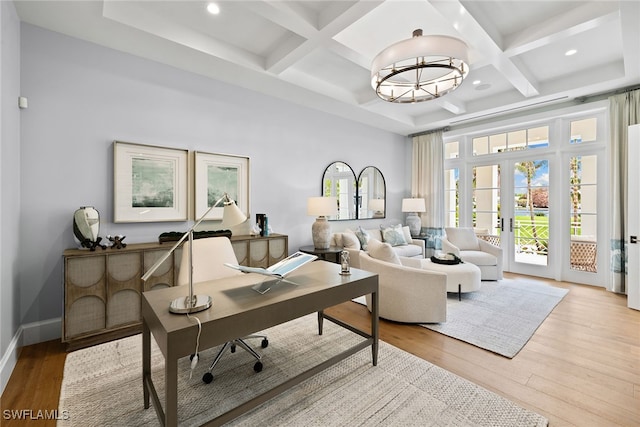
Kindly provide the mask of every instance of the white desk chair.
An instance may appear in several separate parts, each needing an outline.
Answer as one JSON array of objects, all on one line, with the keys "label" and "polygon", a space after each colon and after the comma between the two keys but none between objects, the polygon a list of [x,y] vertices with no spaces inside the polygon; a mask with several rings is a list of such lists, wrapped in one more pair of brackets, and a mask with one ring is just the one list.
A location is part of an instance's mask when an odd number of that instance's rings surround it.
[{"label": "white desk chair", "polygon": [[[192,261],[193,269],[193,283],[217,279],[244,274],[237,270],[224,266],[224,263],[239,264],[230,241],[227,237],[199,238],[193,241]],[[260,372],[263,367],[260,354],[253,350],[244,340],[254,338],[262,338],[261,347],[265,349],[268,345],[268,338],[264,335],[252,335],[226,342],[216,356],[202,379],[206,383],[210,383],[213,379],[212,371],[222,356],[225,350],[230,347],[232,353],[235,352],[236,345],[240,346],[252,355],[257,361],[254,366],[254,372]],[[189,259],[187,255],[189,250],[189,241],[183,244],[183,253],[178,278],[178,285],[186,285],[189,281]]]}]

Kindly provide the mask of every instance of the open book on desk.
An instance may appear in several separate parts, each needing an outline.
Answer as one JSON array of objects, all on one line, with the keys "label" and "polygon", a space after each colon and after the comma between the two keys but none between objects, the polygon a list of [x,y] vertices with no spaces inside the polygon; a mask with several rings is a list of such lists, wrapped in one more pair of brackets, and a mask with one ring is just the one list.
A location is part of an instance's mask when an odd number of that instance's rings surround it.
[{"label": "open book on desk", "polygon": [[307,263],[316,260],[317,256],[301,252],[297,252],[293,254],[275,264],[267,268],[253,267],[225,263],[225,266],[248,273],[256,273],[281,279],[298,268]]}]

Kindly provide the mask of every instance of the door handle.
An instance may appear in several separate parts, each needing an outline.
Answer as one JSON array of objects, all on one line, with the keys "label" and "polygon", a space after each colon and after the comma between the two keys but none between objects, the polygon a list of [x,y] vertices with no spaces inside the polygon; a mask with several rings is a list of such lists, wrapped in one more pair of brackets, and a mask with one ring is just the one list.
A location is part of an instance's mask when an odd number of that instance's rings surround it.
[{"label": "door handle", "polygon": [[513,232],[513,218],[510,218],[510,232]]},{"label": "door handle", "polygon": [[504,230],[504,218],[501,218],[500,221],[500,227],[502,233]]}]

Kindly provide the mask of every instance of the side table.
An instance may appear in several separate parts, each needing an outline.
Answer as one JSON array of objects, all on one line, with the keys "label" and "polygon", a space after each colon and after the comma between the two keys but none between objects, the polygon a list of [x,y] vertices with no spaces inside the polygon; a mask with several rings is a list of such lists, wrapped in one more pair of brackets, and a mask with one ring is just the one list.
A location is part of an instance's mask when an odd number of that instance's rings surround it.
[{"label": "side table", "polygon": [[339,247],[330,247],[327,249],[317,249],[312,245],[308,246],[299,247],[299,251],[310,254],[318,256],[320,259],[340,264],[340,255],[343,249]]}]

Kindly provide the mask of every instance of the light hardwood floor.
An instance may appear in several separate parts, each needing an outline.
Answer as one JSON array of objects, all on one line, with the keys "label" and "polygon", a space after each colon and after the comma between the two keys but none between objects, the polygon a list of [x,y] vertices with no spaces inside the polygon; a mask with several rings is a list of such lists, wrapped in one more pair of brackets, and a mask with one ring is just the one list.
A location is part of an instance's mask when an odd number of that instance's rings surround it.
[{"label": "light hardwood floor", "polygon": [[[380,329],[381,339],[459,375],[547,417],[551,426],[640,426],[640,312],[626,308],[626,297],[610,293],[600,288],[526,277],[521,278],[570,289],[569,293],[545,321],[521,352],[511,360],[421,327],[382,321]],[[2,398],[2,418],[0,422],[3,426],[25,426],[25,422],[5,420],[5,410],[31,409],[34,414],[39,410],[52,410],[57,408],[66,353],[63,346],[56,340],[24,348]],[[353,324],[367,328],[369,315],[365,307],[351,302],[331,308],[328,312]],[[34,421],[31,425],[54,426],[56,422]],[[512,279],[522,276],[508,275]]]}]

